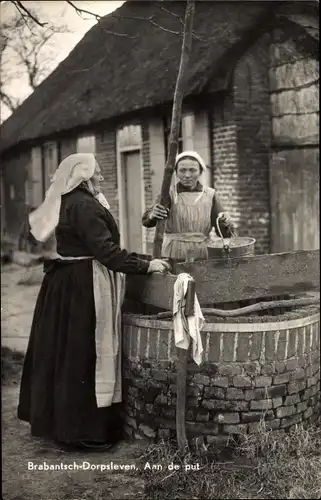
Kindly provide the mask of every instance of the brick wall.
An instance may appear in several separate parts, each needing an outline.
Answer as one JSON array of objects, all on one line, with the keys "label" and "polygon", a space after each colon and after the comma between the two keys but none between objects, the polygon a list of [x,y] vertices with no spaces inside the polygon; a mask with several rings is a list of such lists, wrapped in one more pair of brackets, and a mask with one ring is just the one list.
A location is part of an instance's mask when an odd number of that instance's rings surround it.
[{"label": "brick wall", "polygon": [[[210,135],[209,118],[207,109],[205,110],[199,110],[195,111],[194,124],[193,150],[197,151],[203,159],[206,165],[211,166],[211,154]],[[207,168],[206,172],[202,174],[201,181],[205,186],[213,187],[213,172],[212,168]],[[184,143],[184,136],[183,141]]]},{"label": "brick wall", "polygon": [[164,135],[163,124],[161,118],[157,117],[149,119],[149,146],[150,162],[152,185],[152,203],[155,199],[159,192],[160,194],[163,177],[166,160],[165,155]]},{"label": "brick wall", "polygon": [[239,228],[240,224],[239,195],[239,171],[237,141],[237,130],[234,105],[233,95],[229,94],[220,99],[215,102],[213,113],[213,143],[214,177],[214,186],[225,210],[229,212],[236,227]]},{"label": "brick wall", "polygon": [[144,175],[145,197],[145,206],[148,207],[152,206],[153,200],[152,175],[151,176],[152,165],[152,161],[150,151],[149,121],[145,120],[141,123],[142,129],[142,149],[143,163]]},{"label": "brick wall", "polygon": [[269,86],[268,81],[268,69],[269,47],[267,38],[263,38],[256,43],[244,56],[238,63],[234,72],[233,85],[229,92],[214,105],[213,120],[214,181],[218,194],[221,198],[225,209],[230,212],[240,236],[247,236],[256,238],[256,253],[268,253],[270,246],[270,234],[269,161],[271,135]]},{"label": "brick wall", "polygon": [[[142,128],[142,152],[144,175],[143,173],[144,186],[145,190],[144,197],[145,205],[146,209],[152,206],[154,199],[153,185],[152,176],[152,160],[150,148],[150,134],[149,123],[148,119],[144,119],[141,124]],[[146,245],[146,254],[152,254],[153,249],[154,229],[148,229],[144,228],[144,233]]]},{"label": "brick wall", "polygon": [[[316,307],[315,314],[310,311],[293,312],[293,319],[277,317],[275,321],[270,317],[257,323],[235,320],[223,323],[207,323],[201,333],[204,352],[203,363],[198,367],[191,359],[188,364],[186,422],[188,438],[191,443],[203,440],[209,445],[225,442],[229,436],[254,432],[260,419],[265,419],[267,427],[273,429],[290,429],[294,424],[302,422],[312,423],[319,417],[320,409],[320,316]],[[144,435],[152,439],[175,437],[176,395],[176,353],[172,324],[164,321],[147,320],[134,315],[125,315],[123,322],[123,350],[124,360],[123,391],[125,432],[132,437]]]},{"label": "brick wall", "polygon": [[234,77],[235,93],[235,107],[237,124],[238,142],[240,210],[240,226],[242,235],[255,237],[257,241],[256,248],[256,253],[268,253],[270,248],[270,201],[269,178],[269,161],[271,150],[271,108],[269,90],[268,70],[269,58],[269,37],[263,37],[251,48],[237,66]]},{"label": "brick wall", "polygon": [[96,157],[101,169],[104,180],[102,184],[102,190],[110,205],[112,214],[118,223],[119,221],[119,208],[118,195],[117,172],[116,141],[116,128],[105,128],[95,134],[96,142]]}]

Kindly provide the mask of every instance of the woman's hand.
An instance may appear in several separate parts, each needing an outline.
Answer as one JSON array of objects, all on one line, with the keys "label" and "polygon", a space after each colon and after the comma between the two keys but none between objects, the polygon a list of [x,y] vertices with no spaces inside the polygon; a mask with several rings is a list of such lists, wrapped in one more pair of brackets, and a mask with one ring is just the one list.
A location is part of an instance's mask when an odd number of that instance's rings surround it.
[{"label": "woman's hand", "polygon": [[147,272],[148,274],[153,273],[164,273],[170,271],[170,266],[166,261],[159,259],[154,259],[150,262],[149,267]]},{"label": "woman's hand", "polygon": [[[228,214],[224,212],[220,212],[218,219],[217,230],[217,234],[222,237],[230,238],[236,235],[234,225],[231,218]],[[223,236],[220,232],[220,229],[223,233]],[[222,223],[222,226],[220,226],[220,223]]]},{"label": "woman's hand", "polygon": [[150,213],[149,218],[152,220],[156,219],[161,220],[166,219],[168,216],[169,210],[160,204],[155,204]]},{"label": "woman's hand", "polygon": [[226,226],[231,226],[232,224],[232,220],[229,214],[225,213],[226,212],[221,212],[219,218],[219,222],[221,222]]}]

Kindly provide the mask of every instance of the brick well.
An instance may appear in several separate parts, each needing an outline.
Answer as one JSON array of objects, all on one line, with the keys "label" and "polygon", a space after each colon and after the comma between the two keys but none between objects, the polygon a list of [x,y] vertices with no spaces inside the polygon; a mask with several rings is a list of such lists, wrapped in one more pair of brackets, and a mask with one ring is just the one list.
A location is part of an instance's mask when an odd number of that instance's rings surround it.
[{"label": "brick well", "polygon": [[[188,377],[186,419],[186,428],[189,441],[201,440],[208,444],[215,444],[233,435],[253,432],[262,416],[266,421],[268,428],[286,430],[301,422],[312,423],[316,421],[320,412],[320,317],[318,308],[309,306],[286,315],[244,318],[208,320],[201,333],[204,352],[203,362],[199,367],[190,359],[188,366]],[[140,315],[125,314],[123,320],[123,353],[124,361],[123,390],[125,433],[131,437],[147,437],[153,440],[175,437],[176,419],[176,352],[172,322],[147,319]]]}]

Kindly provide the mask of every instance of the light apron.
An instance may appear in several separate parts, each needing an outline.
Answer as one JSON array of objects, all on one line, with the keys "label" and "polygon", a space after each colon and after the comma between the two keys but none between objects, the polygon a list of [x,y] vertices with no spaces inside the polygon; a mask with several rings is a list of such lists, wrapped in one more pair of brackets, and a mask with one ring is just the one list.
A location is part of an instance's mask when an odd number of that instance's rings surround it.
[{"label": "light apron", "polygon": [[176,203],[173,202],[173,191],[171,191],[171,207],[169,216],[166,223],[162,252],[163,257],[187,261],[191,260],[208,258],[207,244],[212,227],[211,222],[211,214],[213,199],[215,193],[214,189],[205,187],[201,196],[199,192],[186,192],[178,193]]},{"label": "light apron", "polygon": [[56,259],[68,261],[93,259],[93,285],[96,321],[95,335],[96,353],[95,382],[95,390],[97,405],[98,408],[111,406],[114,403],[122,402],[121,345],[121,309],[124,298],[125,290],[125,277],[122,273],[114,272],[108,269],[96,260],[89,256],[79,257],[62,257],[57,253]]}]

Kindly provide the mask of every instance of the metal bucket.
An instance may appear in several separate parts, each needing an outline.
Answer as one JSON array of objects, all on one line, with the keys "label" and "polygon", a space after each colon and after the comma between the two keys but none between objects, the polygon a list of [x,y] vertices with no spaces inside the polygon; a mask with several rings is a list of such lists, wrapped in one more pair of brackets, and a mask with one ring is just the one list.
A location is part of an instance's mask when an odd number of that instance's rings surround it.
[{"label": "metal bucket", "polygon": [[[247,237],[234,237],[232,238],[225,238],[224,243],[229,246],[229,257],[233,258],[247,256],[253,256],[255,253],[255,239]],[[209,259],[217,259],[226,258],[227,254],[223,246],[223,239],[211,240],[207,245],[208,251],[208,255]]]}]

